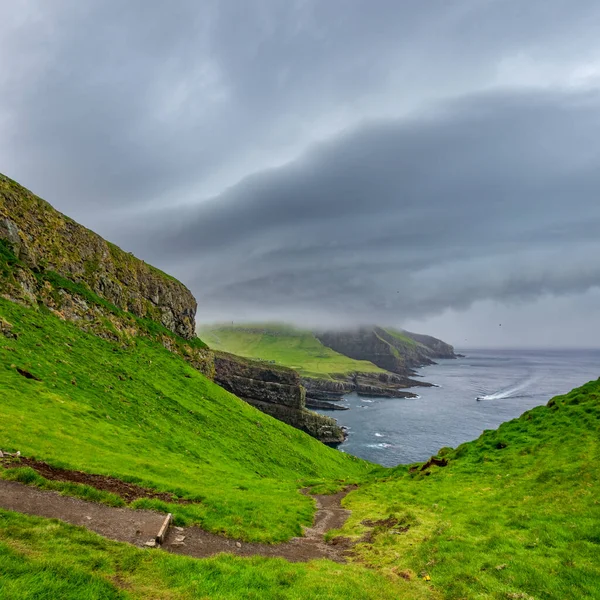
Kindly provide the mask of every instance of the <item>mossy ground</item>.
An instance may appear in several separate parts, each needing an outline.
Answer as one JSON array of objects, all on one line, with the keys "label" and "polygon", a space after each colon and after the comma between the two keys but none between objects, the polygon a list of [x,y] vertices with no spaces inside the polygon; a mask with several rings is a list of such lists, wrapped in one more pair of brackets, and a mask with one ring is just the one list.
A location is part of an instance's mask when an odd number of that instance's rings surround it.
[{"label": "mossy ground", "polygon": [[210,347],[246,357],[268,361],[273,361],[277,364],[295,369],[303,376],[317,378],[330,378],[336,375],[345,375],[357,372],[385,372],[369,361],[355,360],[338,353],[322,344],[311,332],[293,328],[289,326],[269,324],[265,325],[252,324],[236,326],[207,326],[199,329],[200,335]]}]

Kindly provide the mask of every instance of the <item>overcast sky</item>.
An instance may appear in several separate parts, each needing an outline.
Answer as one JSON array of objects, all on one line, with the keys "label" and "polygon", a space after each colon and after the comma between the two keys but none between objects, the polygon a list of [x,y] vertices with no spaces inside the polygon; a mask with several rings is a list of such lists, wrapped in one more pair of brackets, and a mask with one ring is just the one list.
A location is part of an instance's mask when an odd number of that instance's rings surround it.
[{"label": "overcast sky", "polygon": [[156,1],[0,0],[0,170],[51,202],[58,209],[140,257],[179,277],[198,297],[198,321],[280,319],[307,325],[390,324],[437,335],[459,346],[599,346],[600,327],[600,3],[595,0],[191,0]]}]

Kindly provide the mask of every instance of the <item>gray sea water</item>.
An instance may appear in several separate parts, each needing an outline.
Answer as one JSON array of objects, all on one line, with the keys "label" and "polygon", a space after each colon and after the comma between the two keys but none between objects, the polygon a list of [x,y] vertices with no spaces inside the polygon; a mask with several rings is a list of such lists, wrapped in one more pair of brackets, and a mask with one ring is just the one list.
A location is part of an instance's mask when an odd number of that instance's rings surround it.
[{"label": "gray sea water", "polygon": [[421,397],[414,399],[365,398],[350,393],[343,403],[351,408],[346,411],[318,411],[335,418],[349,429],[348,440],[339,446],[339,450],[387,466],[424,460],[445,446],[455,447],[461,443],[477,438],[486,429],[493,429],[533,407],[546,404],[551,397],[564,393],[590,380],[600,378],[600,350],[459,350],[466,357],[453,360],[442,360],[437,364],[418,370],[419,377],[439,387],[413,389]]}]

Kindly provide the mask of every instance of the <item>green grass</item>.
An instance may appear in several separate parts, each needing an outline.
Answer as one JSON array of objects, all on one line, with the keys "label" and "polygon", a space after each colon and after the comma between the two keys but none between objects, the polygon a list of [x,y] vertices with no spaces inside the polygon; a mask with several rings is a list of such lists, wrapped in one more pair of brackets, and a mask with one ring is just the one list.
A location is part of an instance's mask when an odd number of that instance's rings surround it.
[{"label": "green grass", "polygon": [[122,507],[126,505],[125,501],[121,497],[109,492],[92,487],[88,485],[68,482],[49,480],[43,477],[36,471],[29,467],[11,467],[0,469],[0,479],[19,482],[28,485],[32,485],[41,489],[57,491],[64,495],[80,498],[87,501],[101,503],[115,507]]},{"label": "green grass", "polygon": [[592,382],[524,415],[455,449],[443,449],[439,452],[450,461],[447,467],[431,467],[430,474],[404,466],[371,474],[372,481],[347,497],[346,506],[354,512],[341,533],[357,539],[372,527],[362,521],[395,518],[397,524],[374,526],[371,543],[360,543],[351,564],[341,565],[322,560],[304,564],[291,564],[279,559],[244,558],[222,555],[200,561],[156,551],[145,551],[104,539],[82,529],[53,521],[0,510],[0,596],[17,600],[39,598],[215,598],[411,599],[580,600],[600,598],[600,482],[598,462],[600,445],[600,382]]},{"label": "green grass", "polygon": [[249,358],[260,359],[295,369],[303,376],[317,378],[330,378],[336,375],[345,375],[357,372],[385,372],[369,361],[355,360],[338,353],[322,344],[310,331],[296,329],[289,326],[272,324],[260,325],[253,324],[236,326],[207,326],[199,329],[200,335],[209,346],[217,350],[221,350]]},{"label": "green grass", "polygon": [[[56,466],[103,474],[198,501],[194,504],[171,504],[152,501],[152,507],[173,513],[178,524],[197,523],[209,530],[256,541],[280,541],[301,533],[301,525],[310,524],[314,510],[312,501],[296,491],[301,485],[335,479],[359,480],[372,468],[370,464],[326,447],[307,435],[264,414],[220,388],[178,357],[146,337],[138,336],[128,346],[97,338],[58,318],[45,309],[31,309],[0,299],[0,316],[13,325],[19,339],[0,338],[0,448],[44,460]],[[42,381],[28,380],[18,373],[16,367],[29,371]],[[149,501],[138,501],[138,505],[147,506]]]},{"label": "green grass", "polygon": [[[298,486],[313,484],[318,491],[337,491],[343,480],[363,483],[345,499],[353,514],[338,534],[357,539],[372,530],[372,540],[359,542],[351,564],[340,565],[325,561],[294,565],[278,559],[219,556],[203,561],[133,548],[57,522],[0,511],[0,597],[21,598],[332,598],[399,599],[581,600],[600,598],[600,382],[593,382],[482,435],[478,440],[440,451],[450,464],[423,472],[405,465],[392,469],[377,468],[332,450],[255,410],[214,385],[179,358],[146,338],[136,338],[134,346],[124,347],[94,337],[42,310],[37,311],[0,300],[0,315],[13,325],[19,339],[0,339],[1,436],[3,449],[18,450],[56,464],[110,475],[201,501],[190,506],[141,499],[133,505],[174,512],[177,523],[196,522],[209,529],[252,540],[282,540],[300,532],[300,525],[310,522],[313,510],[311,500],[297,493]],[[91,491],[62,489],[61,484],[46,481],[25,468],[4,472],[6,477],[85,497]],[[19,376],[13,364],[38,375],[40,382]],[[393,516],[396,522],[364,524]]]},{"label": "green grass", "polygon": [[407,466],[398,467],[382,481],[364,487],[348,496],[346,504],[353,512],[342,533],[356,538],[365,532],[364,519],[383,519],[391,515],[412,527],[405,533],[394,533],[386,528],[378,528],[373,544],[358,545],[359,557],[369,565],[386,573],[410,572],[416,578],[427,573],[433,586],[447,599],[473,598],[498,599],[521,598],[576,600],[600,598],[600,382],[592,382],[502,425],[497,431],[487,431],[476,441],[440,451],[450,460],[447,468],[433,467],[429,476],[419,471],[410,473]]},{"label": "green grass", "polygon": [[[27,516],[0,510],[0,597],[12,600],[56,599],[67,600],[157,599],[282,600],[288,599],[335,600],[346,598],[350,600],[395,600],[403,586],[359,565],[341,565],[327,561],[315,561],[307,564],[289,563],[282,559],[242,558],[226,555],[200,560],[174,555],[158,550],[140,550],[129,545],[110,541],[85,530],[55,521]],[[416,595],[415,600],[430,596]]]},{"label": "green grass", "polygon": [[[256,410],[219,387],[150,338],[138,336],[128,344],[107,341],[84,332],[43,309],[28,308],[0,299],[0,317],[12,325],[18,339],[0,337],[0,448],[43,459],[56,466],[115,476],[127,481],[194,500],[194,504],[167,503],[157,500],[137,500],[132,506],[173,512],[177,524],[197,523],[206,529],[252,541],[280,541],[299,534],[315,512],[311,499],[299,494],[297,488],[312,484],[318,492],[333,492],[349,481],[363,484],[344,501],[353,513],[339,534],[357,539],[372,530],[372,540],[358,543],[352,564],[340,565],[325,561],[294,565],[278,559],[219,556],[204,561],[137,549],[58,522],[0,511],[0,598],[240,598],[491,599],[580,600],[600,598],[600,382],[592,382],[456,448],[439,450],[450,464],[424,472],[405,466],[385,470],[331,449]],[[48,481],[27,467],[3,469],[1,477],[116,506],[123,504],[119,498],[83,485]],[[275,329],[269,338],[299,338],[298,349],[307,335]],[[40,381],[23,378],[17,367],[33,373]],[[364,524],[393,516],[395,523]]]},{"label": "green grass", "polygon": [[414,340],[402,332],[390,327],[382,328],[388,334],[404,344],[411,346],[418,346],[419,344]]}]

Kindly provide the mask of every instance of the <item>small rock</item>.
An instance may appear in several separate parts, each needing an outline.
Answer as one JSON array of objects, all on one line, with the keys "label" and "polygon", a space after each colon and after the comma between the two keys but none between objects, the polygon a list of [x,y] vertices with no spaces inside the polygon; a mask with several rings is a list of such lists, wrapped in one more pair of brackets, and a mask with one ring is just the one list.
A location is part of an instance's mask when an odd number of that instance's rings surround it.
[{"label": "small rock", "polygon": [[146,547],[153,548],[157,546],[156,542],[155,540],[152,540],[148,541],[144,544]]},{"label": "small rock", "polygon": [[85,519],[88,520],[92,520],[92,517],[90,516],[86,516]]},{"label": "small rock", "polygon": [[237,543],[235,544],[237,548],[241,548],[242,546],[243,545],[239,542],[235,542]]},{"label": "small rock", "polygon": [[175,525],[174,530],[178,532],[182,532],[183,531],[183,527],[180,527],[176,526]]},{"label": "small rock", "polygon": [[175,538],[175,542],[183,542],[185,540],[185,536],[181,535],[182,536],[178,536]]}]

